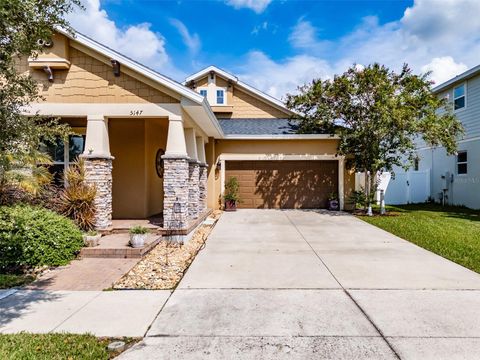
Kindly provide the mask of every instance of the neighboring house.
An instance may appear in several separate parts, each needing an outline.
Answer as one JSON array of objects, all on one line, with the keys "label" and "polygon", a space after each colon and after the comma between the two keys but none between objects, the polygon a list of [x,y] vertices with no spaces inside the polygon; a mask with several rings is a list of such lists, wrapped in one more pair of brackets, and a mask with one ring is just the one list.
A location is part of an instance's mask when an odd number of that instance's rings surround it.
[{"label": "neighboring house", "polygon": [[57,33],[49,47],[35,59],[25,59],[19,66],[21,71],[30,73],[39,83],[44,102],[32,104],[25,114],[37,113],[57,117],[70,124],[77,135],[71,137],[68,144],[59,143],[52,151],[55,162],[54,171],[60,172],[80,155],[86,159],[88,180],[97,186],[97,228],[109,228],[112,218],[140,219],[163,213],[164,228],[188,232],[203,218],[209,209],[219,208],[225,183],[233,175],[240,181],[241,208],[326,208],[328,195],[333,192],[338,194],[341,206],[354,185],[354,174],[345,170],[344,158],[336,155],[338,139],[326,134],[295,134],[295,124],[288,120],[292,114],[281,102],[240,81],[237,77],[215,67],[210,67],[191,76],[182,85],[80,34],[74,38],[64,33]]},{"label": "neighboring house", "polygon": [[458,142],[458,154],[449,156],[443,147],[430,147],[424,144],[417,147],[418,159],[415,163],[413,169],[405,173],[400,170],[395,172],[395,180],[390,183],[386,191],[386,203],[415,202],[429,198],[437,202],[444,202],[448,204],[461,205],[476,209],[480,209],[480,65],[479,65],[435,87],[432,91],[439,96],[448,100],[456,116],[461,122],[466,132]]}]

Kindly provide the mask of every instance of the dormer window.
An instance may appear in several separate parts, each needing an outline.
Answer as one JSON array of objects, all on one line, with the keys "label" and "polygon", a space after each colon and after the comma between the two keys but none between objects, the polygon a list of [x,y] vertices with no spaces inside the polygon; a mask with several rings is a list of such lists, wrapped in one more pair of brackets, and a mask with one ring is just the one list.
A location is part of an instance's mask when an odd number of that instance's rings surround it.
[{"label": "dormer window", "polygon": [[200,95],[201,95],[206,98],[207,96],[207,90],[203,89],[201,90],[200,91]]},{"label": "dormer window", "polygon": [[466,104],[465,84],[460,85],[454,88],[453,92],[454,110],[458,110],[463,108],[467,105]]},{"label": "dormer window", "polygon": [[224,90],[217,90],[216,93],[216,103],[218,104],[222,104],[223,106],[224,102]]}]

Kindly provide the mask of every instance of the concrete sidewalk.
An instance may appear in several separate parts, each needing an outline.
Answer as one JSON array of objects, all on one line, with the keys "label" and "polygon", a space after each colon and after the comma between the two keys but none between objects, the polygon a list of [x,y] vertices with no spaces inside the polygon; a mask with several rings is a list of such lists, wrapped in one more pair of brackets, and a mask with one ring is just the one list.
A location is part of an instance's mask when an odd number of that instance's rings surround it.
[{"label": "concrete sidewalk", "polygon": [[0,333],[13,333],[24,331],[38,333],[56,332],[91,333],[98,336],[118,337],[122,336],[137,337],[143,337],[159,311],[170,295],[171,291],[56,291],[22,290],[14,292],[5,290],[0,292]]},{"label": "concrete sidewalk", "polygon": [[309,211],[241,210],[235,213],[225,213],[217,224],[204,249],[197,257],[178,287],[153,323],[144,341],[122,355],[121,359],[223,359],[325,359],[477,359],[480,352],[480,276],[475,273],[366,223],[347,214]]}]

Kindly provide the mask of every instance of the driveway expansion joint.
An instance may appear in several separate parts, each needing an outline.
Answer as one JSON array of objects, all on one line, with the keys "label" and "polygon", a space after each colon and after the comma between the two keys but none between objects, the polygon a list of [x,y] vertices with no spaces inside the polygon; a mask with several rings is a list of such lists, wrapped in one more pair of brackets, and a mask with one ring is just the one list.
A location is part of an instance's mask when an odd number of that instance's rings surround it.
[{"label": "driveway expansion joint", "polygon": [[393,346],[386,337],[377,325],[373,321],[363,308],[355,300],[351,295],[344,287],[333,273],[331,270],[323,260],[308,241],[303,234],[298,228],[296,224],[292,221],[286,212],[284,213],[290,223],[295,229],[302,238],[308,245],[320,261],[324,266],[339,285],[344,292],[362,313],[368,321],[380,335],[385,342],[393,353],[398,359],[402,359],[401,358]]}]

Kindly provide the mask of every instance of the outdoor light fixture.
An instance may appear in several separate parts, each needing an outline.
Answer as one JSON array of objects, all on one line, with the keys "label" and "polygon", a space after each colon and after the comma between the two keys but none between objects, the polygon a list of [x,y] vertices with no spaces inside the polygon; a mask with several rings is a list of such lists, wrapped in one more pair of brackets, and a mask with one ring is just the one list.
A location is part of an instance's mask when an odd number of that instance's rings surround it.
[{"label": "outdoor light fixture", "polygon": [[112,69],[113,67],[113,73],[115,77],[119,77],[120,75],[120,62],[114,59],[111,59]]},{"label": "outdoor light fixture", "polygon": [[196,84],[194,80],[191,80],[188,84],[187,86],[192,89],[195,89],[196,88]]},{"label": "outdoor light fixture", "polygon": [[53,82],[54,78],[53,76],[53,72],[49,65],[43,67],[44,72],[47,74],[49,82]]},{"label": "outdoor light fixture", "polygon": [[181,205],[179,201],[178,202],[178,198],[177,196],[176,200],[173,205],[173,212],[177,214],[181,212]]},{"label": "outdoor light fixture", "polygon": [[210,77],[213,81],[214,77],[214,73],[215,75],[214,71],[210,71]]},{"label": "outdoor light fixture", "polygon": [[232,86],[232,81],[230,80],[228,80],[227,84],[228,88],[231,88]]}]

